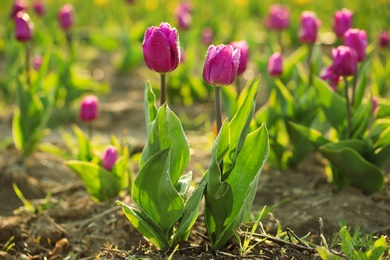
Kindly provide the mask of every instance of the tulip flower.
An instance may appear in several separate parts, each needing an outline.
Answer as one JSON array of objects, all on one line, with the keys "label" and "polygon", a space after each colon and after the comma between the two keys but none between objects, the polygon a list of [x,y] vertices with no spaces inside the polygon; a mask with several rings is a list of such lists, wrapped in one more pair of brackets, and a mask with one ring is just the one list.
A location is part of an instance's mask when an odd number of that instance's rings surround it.
[{"label": "tulip flower", "polygon": [[220,98],[220,87],[229,85],[235,80],[240,60],[240,48],[235,49],[230,45],[217,45],[219,46],[210,45],[207,52],[203,69],[203,77],[206,82],[211,85],[215,86],[216,111],[217,131],[218,133],[222,125],[222,116]]},{"label": "tulip flower", "polygon": [[178,23],[178,27],[183,30],[188,30],[190,27],[192,20],[191,13],[192,7],[187,3],[181,3],[176,10],[176,15]]},{"label": "tulip flower", "polygon": [[102,164],[103,168],[107,170],[107,171],[111,171],[117,160],[118,159],[117,148],[113,146],[110,146],[105,149],[105,150],[102,157]]},{"label": "tulip flower", "polygon": [[321,24],[321,21],[319,20],[314,12],[306,11],[302,13],[301,18],[301,23],[299,31],[299,38],[302,43],[310,43],[312,44],[316,42],[318,32],[318,28]]},{"label": "tulip flower", "polygon": [[335,33],[338,38],[342,38],[347,30],[351,28],[352,20],[353,16],[353,12],[351,10],[345,9],[341,9],[343,10],[336,11],[334,15],[333,29]]},{"label": "tulip flower", "polygon": [[166,81],[165,77],[168,72],[175,70],[180,62],[180,51],[179,36],[176,28],[171,28],[170,24],[164,22],[158,27],[152,26],[147,29],[145,33],[144,38],[142,45],[143,53],[145,62],[148,67],[153,71],[160,73],[161,83],[161,104],[165,103],[166,99]]},{"label": "tulip flower", "polygon": [[324,80],[328,81],[330,85],[330,86],[335,92],[337,89],[338,83],[340,82],[341,78],[341,77],[334,72],[334,66],[333,64],[321,71],[320,77]]},{"label": "tulip flower", "polygon": [[213,32],[212,28],[208,27],[207,27],[203,29],[202,34],[202,42],[207,46],[208,46],[212,43],[213,39]]},{"label": "tulip flower", "polygon": [[58,15],[58,20],[61,27],[66,31],[67,31],[73,26],[74,20],[74,15],[73,6],[69,4],[66,4],[59,10]]},{"label": "tulip flower", "polygon": [[390,37],[388,32],[387,31],[383,31],[380,35],[379,44],[380,47],[385,48],[389,46],[389,37]]},{"label": "tulip flower", "polygon": [[270,6],[269,10],[268,15],[265,20],[265,25],[268,29],[276,31],[281,31],[287,29],[289,25],[290,21],[290,13],[288,8],[284,6],[277,4],[275,4]]},{"label": "tulip flower", "polygon": [[27,42],[31,40],[33,36],[34,26],[33,22],[31,21],[30,16],[26,13],[22,11],[19,11],[14,19],[15,21],[15,36],[17,40],[23,42]]},{"label": "tulip flower", "polygon": [[83,98],[80,109],[80,114],[79,114],[81,121],[87,122],[88,124],[89,139],[91,139],[93,130],[92,121],[94,121],[98,116],[98,98],[95,96],[91,95]]},{"label": "tulip flower", "polygon": [[244,40],[240,40],[242,41],[236,41],[231,43],[230,45],[233,46],[234,49],[240,49],[240,59],[238,69],[237,71],[237,75],[240,75],[246,70],[248,61],[249,47],[246,41]]},{"label": "tulip flower", "polygon": [[11,18],[15,18],[18,12],[19,13],[21,11],[25,12],[27,8],[28,4],[26,0],[15,0],[13,4],[12,9],[10,15]]},{"label": "tulip flower", "polygon": [[37,71],[39,70],[41,66],[43,61],[43,57],[40,55],[35,55],[33,58],[33,68]]},{"label": "tulip flower", "polygon": [[375,114],[378,108],[378,99],[375,95],[373,98],[372,96],[372,113]]},{"label": "tulip flower", "polygon": [[38,0],[33,3],[33,8],[36,14],[38,14],[41,18],[46,12],[46,10],[44,4],[39,0]]},{"label": "tulip flower", "polygon": [[283,71],[283,61],[281,53],[277,52],[270,56],[268,63],[268,70],[269,74],[273,77],[280,77]]},{"label": "tulip flower", "polygon": [[355,50],[347,46],[340,46],[336,49],[332,49],[333,62],[333,66],[334,72],[336,75],[343,76],[351,76],[356,74],[357,68],[357,55]]},{"label": "tulip flower", "polygon": [[364,60],[366,53],[367,42],[366,33],[364,30],[354,29],[350,29],[345,32],[344,37],[344,45],[348,46],[352,48],[356,51],[357,57],[358,62],[362,62]]}]

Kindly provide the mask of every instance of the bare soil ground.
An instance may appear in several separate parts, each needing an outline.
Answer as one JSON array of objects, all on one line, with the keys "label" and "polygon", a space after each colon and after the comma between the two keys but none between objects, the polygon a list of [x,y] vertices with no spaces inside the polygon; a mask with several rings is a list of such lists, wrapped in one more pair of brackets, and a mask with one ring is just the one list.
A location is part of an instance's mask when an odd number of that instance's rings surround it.
[{"label": "bare soil ground", "polygon": [[[0,151],[0,249],[9,242],[16,243],[6,252],[0,251],[0,259],[96,259],[129,259],[130,255],[155,259],[166,259],[172,252],[158,252],[131,226],[115,202],[118,199],[133,206],[130,195],[125,193],[107,202],[96,203],[91,199],[77,176],[66,167],[61,159],[49,153],[38,151],[23,165],[18,154],[11,144]],[[323,168],[323,159],[315,153],[306,159],[296,170],[277,170],[268,166],[263,170],[253,208],[254,213],[258,212],[265,206],[278,205],[262,223],[266,232],[275,236],[279,220],[284,231],[289,227],[299,238],[310,232],[308,239],[312,244],[306,246],[270,237],[256,246],[245,258],[262,259],[317,259],[314,247],[320,243],[319,236],[320,232],[319,217],[323,220],[325,237],[330,241],[343,222],[352,227],[360,227],[363,232],[390,235],[390,175],[386,175],[386,186],[382,192],[370,195],[366,195],[353,187],[338,192],[327,180]],[[96,125],[97,135],[103,140],[108,140],[110,134],[125,137],[131,147],[141,147],[146,140],[142,99],[144,80],[134,81],[131,75],[115,75],[107,71],[105,80],[112,82],[113,92],[101,99],[101,114]],[[193,229],[188,243],[183,243],[173,255],[173,259],[239,259],[240,255],[238,245],[233,239],[224,251],[215,252],[208,246],[206,229],[202,224],[202,212]],[[192,153],[189,169],[193,170],[199,179],[208,164],[212,142],[212,134],[206,134],[202,131],[187,131]],[[185,109],[179,106],[172,106],[172,110],[193,119],[203,111],[211,111],[211,105],[203,104],[196,108]],[[0,141],[11,135],[11,113],[0,117]],[[26,210],[14,191],[13,184],[17,185],[27,200],[33,204],[36,210],[32,212]],[[55,129],[43,142],[51,142],[61,146],[62,139]],[[137,165],[134,161],[133,169],[137,171]],[[64,125],[66,130],[71,122]]]}]

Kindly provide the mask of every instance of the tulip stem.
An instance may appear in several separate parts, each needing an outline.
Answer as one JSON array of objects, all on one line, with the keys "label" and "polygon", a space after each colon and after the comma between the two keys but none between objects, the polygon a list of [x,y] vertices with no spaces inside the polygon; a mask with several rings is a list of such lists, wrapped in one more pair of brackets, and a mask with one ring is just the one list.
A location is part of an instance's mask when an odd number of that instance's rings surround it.
[{"label": "tulip stem", "polygon": [[74,55],[73,56],[72,40],[72,36],[70,32],[71,31],[66,31],[65,34],[68,47],[69,55],[70,60],[73,61]]},{"label": "tulip stem", "polygon": [[353,80],[352,91],[351,105],[354,107],[355,104],[354,103],[355,96],[357,84],[357,78],[358,80],[357,74],[358,76],[357,72],[354,76]]},{"label": "tulip stem", "polygon": [[217,136],[222,126],[222,117],[221,102],[220,91],[220,87],[214,87],[215,91],[215,104],[216,114],[216,118]]},{"label": "tulip stem", "polygon": [[309,49],[308,57],[307,61],[309,72],[309,87],[312,86],[313,82],[313,71],[312,60],[313,48],[314,44],[310,44],[308,45]]},{"label": "tulip stem", "polygon": [[93,126],[92,122],[88,122],[87,124],[88,130],[88,138],[90,142],[92,140],[93,132]]},{"label": "tulip stem", "polygon": [[31,84],[30,71],[30,49],[28,41],[26,44],[25,42],[25,48],[26,50],[25,57],[26,55],[25,60],[26,78],[26,82],[29,88],[31,88]]},{"label": "tulip stem", "polygon": [[166,74],[164,73],[160,73],[160,93],[161,91],[160,96],[160,106],[164,104],[166,101]]},{"label": "tulip stem", "polygon": [[277,39],[280,49],[280,53],[283,54],[283,50],[282,37],[282,31],[277,31]]},{"label": "tulip stem", "polygon": [[347,120],[347,138],[350,139],[351,137],[351,115],[349,98],[348,91],[348,81],[344,76],[345,88],[345,94],[346,102]]}]

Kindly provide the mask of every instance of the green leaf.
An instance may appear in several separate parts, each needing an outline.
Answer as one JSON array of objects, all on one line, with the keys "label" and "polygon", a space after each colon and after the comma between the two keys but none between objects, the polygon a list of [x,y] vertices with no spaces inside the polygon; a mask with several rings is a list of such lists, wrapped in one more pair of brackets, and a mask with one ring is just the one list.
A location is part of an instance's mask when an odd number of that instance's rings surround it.
[{"label": "green leaf", "polygon": [[306,45],[303,45],[297,49],[290,55],[288,57],[284,62],[284,71],[282,76],[282,80],[285,82],[291,80],[292,76],[292,74],[295,68],[297,63],[303,61],[306,56],[308,52],[308,49]]},{"label": "green leaf", "polygon": [[95,164],[90,162],[72,160],[65,163],[71,169],[81,178],[84,183],[89,194],[95,199],[99,201],[103,201],[113,197],[117,196],[121,189],[120,183],[115,175],[111,172],[106,171],[105,169]]},{"label": "green leaf", "polygon": [[353,149],[349,147],[342,147],[341,145],[336,147],[331,147],[335,145],[331,143],[320,147],[320,152],[340,171],[342,175],[346,176],[352,185],[353,184],[364,191],[363,192],[370,194],[371,193],[380,191],[384,186],[384,177],[382,171],[378,167],[364,159],[358,152]]},{"label": "green leaf", "polygon": [[172,157],[171,156],[171,149],[168,148],[155,153],[143,166],[137,176],[133,184],[132,195],[134,200],[143,213],[153,220],[167,233],[179,219],[183,212],[184,202],[175,188],[171,180],[170,174]]},{"label": "green leaf", "polygon": [[145,112],[146,126],[147,126],[154,120],[155,120],[157,113],[157,109],[155,104],[156,100],[156,97],[153,91],[149,81],[146,84],[145,88],[144,101]]},{"label": "green leaf", "polygon": [[178,192],[180,196],[181,198],[182,196],[183,200],[186,200],[192,179],[192,173],[191,171],[186,174],[181,176],[178,182],[176,183],[175,188]]},{"label": "green leaf", "polygon": [[224,108],[223,111],[225,111],[225,112],[229,118],[232,118],[236,112],[238,107],[237,102],[237,95],[233,88],[229,86],[227,86],[222,88],[221,87],[222,104]]},{"label": "green leaf", "polygon": [[78,150],[77,159],[80,161],[84,161],[88,162],[92,161],[93,157],[91,146],[90,142],[89,141],[83,132],[76,124],[72,125],[72,128],[77,138],[78,144]]},{"label": "green leaf", "polygon": [[328,250],[324,247],[316,247],[316,249],[318,253],[321,258],[321,259],[326,260],[341,260],[344,259],[340,257],[336,255],[335,255]]},{"label": "green leaf", "polygon": [[368,70],[371,66],[371,62],[370,62],[366,60],[359,67],[358,73],[355,75],[358,75],[358,77],[355,92],[355,96],[353,106],[355,108],[359,107],[363,99],[367,84],[367,78]]},{"label": "green leaf", "polygon": [[321,146],[326,144],[330,142],[331,141],[327,139],[318,131],[302,125],[297,124],[293,122],[289,122],[289,123],[297,132],[301,134],[301,136],[307,138],[314,146],[318,148]]},{"label": "green leaf", "polygon": [[[386,98],[378,98],[378,105],[377,118],[382,118],[389,117],[390,115],[390,100]],[[389,63],[390,65],[390,62]]]},{"label": "green leaf", "polygon": [[130,185],[131,185],[129,176],[128,165],[128,160],[129,156],[128,147],[123,148],[122,157],[118,158],[113,167],[111,171],[114,175],[116,175],[121,186],[121,189],[126,189]]},{"label": "green leaf", "polygon": [[376,149],[372,158],[372,162],[379,167],[382,167],[387,163],[390,158],[390,144],[385,145]]},{"label": "green leaf", "polygon": [[382,259],[382,257],[386,248],[386,240],[384,236],[382,235],[381,237],[377,239],[367,252],[365,254],[366,258],[372,260],[378,260]]},{"label": "green leaf", "polygon": [[340,231],[341,241],[342,252],[348,256],[349,257],[353,257],[355,253],[355,250],[353,244],[353,240],[351,236],[348,231],[346,226],[343,226]]},{"label": "green leaf", "polygon": [[289,91],[282,82],[278,79],[275,79],[275,84],[277,92],[277,96],[276,98],[277,102],[272,107],[277,111],[278,111],[283,118],[291,118],[294,114],[295,107],[294,105],[295,101],[294,98]]}]

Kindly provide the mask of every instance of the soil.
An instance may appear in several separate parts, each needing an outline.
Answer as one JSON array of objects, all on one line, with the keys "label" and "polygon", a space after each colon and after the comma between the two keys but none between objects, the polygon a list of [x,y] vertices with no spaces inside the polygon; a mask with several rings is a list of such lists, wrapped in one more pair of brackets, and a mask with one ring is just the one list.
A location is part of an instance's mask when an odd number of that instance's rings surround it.
[{"label": "soil", "polygon": [[[141,258],[164,259],[172,254],[174,259],[241,259],[237,242],[234,238],[223,251],[214,251],[207,245],[207,233],[202,221],[202,211],[192,231],[189,241],[180,245],[177,251],[161,252],[149,245],[131,225],[115,202],[118,199],[130,205],[134,205],[129,194],[125,193],[109,201],[97,203],[91,199],[79,178],[65,166],[62,159],[48,152],[36,151],[24,165],[13,145],[8,144],[0,152],[0,250],[0,259],[128,259],[132,256]],[[343,224],[358,228],[365,233],[390,235],[390,175],[386,174],[386,185],[382,192],[366,196],[359,190],[352,187],[341,191],[336,190],[328,181],[323,169],[324,161],[318,154],[312,154],[294,170],[280,170],[267,166],[263,170],[253,208],[254,213],[258,212],[265,206],[276,206],[262,223],[267,239],[257,245],[249,254],[241,258],[266,259],[319,259],[315,252],[315,245],[320,245],[320,217],[323,223],[323,233],[329,243]],[[146,138],[143,109],[144,77],[134,81],[134,75],[116,74],[108,68],[103,68],[105,75],[103,79],[112,85],[112,92],[101,98],[100,116],[96,123],[95,139],[104,143],[112,133],[126,140],[130,146],[140,150]],[[188,167],[199,178],[207,167],[214,135],[209,131],[211,123],[206,121],[197,131],[186,129],[192,153],[191,161]],[[206,103],[186,109],[178,105],[171,105],[172,110],[190,121],[206,111],[212,111],[211,104]],[[4,140],[11,135],[11,124],[12,112],[1,115],[0,121],[0,140]],[[279,222],[283,230],[300,237],[310,234],[306,239],[309,245],[295,241],[291,242],[276,238]],[[61,147],[63,142],[57,129],[53,128],[52,132],[42,141],[52,143]],[[26,199],[34,205],[34,212],[28,211],[22,202],[15,194],[13,184],[17,185]],[[71,124],[76,123],[85,130],[84,126],[75,119],[61,126],[69,131]],[[155,76],[151,72],[140,70],[137,75]],[[8,243],[14,243],[6,253],[4,249]],[[137,172],[137,163],[133,160],[133,169]],[[265,233],[260,233],[256,239],[264,238]],[[157,82],[158,78],[152,78],[152,83]]]}]

